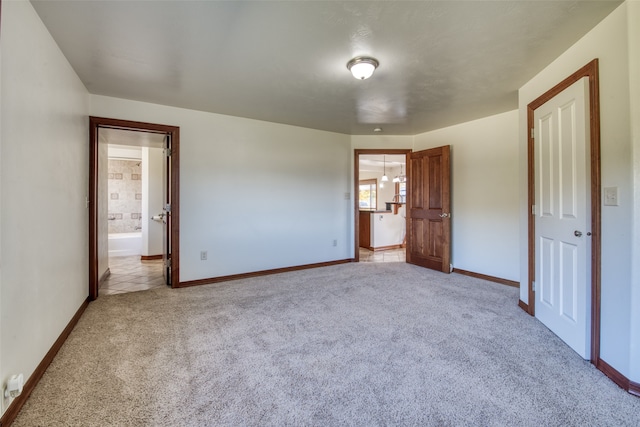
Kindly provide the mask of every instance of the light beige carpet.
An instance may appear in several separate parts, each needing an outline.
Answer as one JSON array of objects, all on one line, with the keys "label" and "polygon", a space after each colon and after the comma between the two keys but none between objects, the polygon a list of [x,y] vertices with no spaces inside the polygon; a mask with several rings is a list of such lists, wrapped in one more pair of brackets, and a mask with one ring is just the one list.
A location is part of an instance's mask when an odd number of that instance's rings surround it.
[{"label": "light beige carpet", "polygon": [[401,263],[371,264],[349,264],[178,290],[164,289],[102,297],[91,304],[17,418],[14,426],[329,426],[333,425],[536,426],[640,426],[640,400],[623,391],[560,341],[540,323],[517,307],[518,289],[454,274],[447,275]]}]

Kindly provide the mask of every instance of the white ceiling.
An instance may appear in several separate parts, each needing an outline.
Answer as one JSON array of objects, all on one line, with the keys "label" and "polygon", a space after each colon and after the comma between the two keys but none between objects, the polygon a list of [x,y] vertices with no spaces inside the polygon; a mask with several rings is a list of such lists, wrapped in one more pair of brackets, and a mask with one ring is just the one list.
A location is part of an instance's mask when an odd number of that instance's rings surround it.
[{"label": "white ceiling", "polygon": [[[386,134],[415,134],[517,108],[517,89],[542,69],[614,9],[621,1],[270,1],[32,1],[34,7],[90,93],[93,93],[350,134],[373,134],[373,128],[381,126]],[[345,63],[359,54],[378,58],[380,66],[371,79],[359,82],[349,74]]]},{"label": "white ceiling", "polygon": [[406,155],[365,155],[361,154],[359,157],[359,172],[382,172],[386,168],[387,171],[392,171],[393,169],[402,167],[402,171],[406,173],[405,165],[406,163]]},{"label": "white ceiling", "polygon": [[125,146],[164,148],[164,141],[165,135],[163,134],[147,132],[105,128],[98,128],[98,138],[100,143],[105,143],[111,145],[116,145]]}]

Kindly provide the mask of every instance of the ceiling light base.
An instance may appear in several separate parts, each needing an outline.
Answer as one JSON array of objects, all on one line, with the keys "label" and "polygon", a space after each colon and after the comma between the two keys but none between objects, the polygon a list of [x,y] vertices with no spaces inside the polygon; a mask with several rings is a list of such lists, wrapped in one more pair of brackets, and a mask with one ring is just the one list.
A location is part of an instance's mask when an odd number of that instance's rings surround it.
[{"label": "ceiling light base", "polygon": [[347,63],[347,67],[351,72],[356,79],[363,80],[371,77],[376,68],[379,66],[379,62],[375,58],[369,57],[355,57]]}]

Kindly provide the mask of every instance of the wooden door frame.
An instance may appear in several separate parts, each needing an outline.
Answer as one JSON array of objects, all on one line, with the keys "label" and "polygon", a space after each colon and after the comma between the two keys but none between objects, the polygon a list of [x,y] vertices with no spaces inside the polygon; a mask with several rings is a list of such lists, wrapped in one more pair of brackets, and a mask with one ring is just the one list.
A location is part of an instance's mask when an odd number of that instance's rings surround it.
[{"label": "wooden door frame", "polygon": [[170,167],[171,167],[171,217],[169,234],[171,234],[171,258],[172,268],[171,287],[176,288],[179,284],[179,158],[180,128],[173,126],[91,116],[89,118],[90,144],[89,197],[89,299],[94,301],[98,296],[99,279],[98,274],[98,238],[97,234],[98,226],[98,165],[99,145],[98,132],[100,128],[107,128],[134,131],[138,131],[170,135],[172,147]]},{"label": "wooden door frame", "polygon": [[[534,110],[538,108],[576,82],[585,77],[589,79],[590,142],[590,162],[591,186],[590,190],[591,204],[591,310],[591,363],[598,367],[600,360],[600,328],[601,288],[601,207],[600,203],[601,181],[600,150],[600,118],[598,58],[596,58],[559,83],[529,104],[527,108],[528,169],[528,212],[532,212],[535,201],[534,141],[532,137],[532,130],[534,126]],[[532,286],[535,279],[535,219],[533,214],[528,213],[528,306],[526,310],[530,315],[535,316],[535,294]]]},{"label": "wooden door frame", "polygon": [[[408,164],[408,157],[412,150],[413,149],[355,149],[354,152],[354,253],[354,262],[359,262],[359,182],[359,161],[360,155],[405,155],[405,171]],[[405,223],[405,236],[409,239],[408,233],[406,234],[407,229],[406,220]]]}]

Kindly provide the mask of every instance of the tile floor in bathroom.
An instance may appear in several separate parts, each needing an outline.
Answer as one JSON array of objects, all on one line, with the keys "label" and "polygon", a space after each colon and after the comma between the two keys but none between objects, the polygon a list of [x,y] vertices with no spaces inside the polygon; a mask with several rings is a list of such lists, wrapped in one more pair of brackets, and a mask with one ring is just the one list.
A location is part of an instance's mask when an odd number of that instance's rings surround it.
[{"label": "tile floor in bathroom", "polygon": [[99,295],[110,295],[151,289],[165,286],[163,275],[163,260],[157,260],[141,261],[139,256],[127,256],[125,257],[110,257],[109,262],[110,276],[104,281],[99,290]]}]

